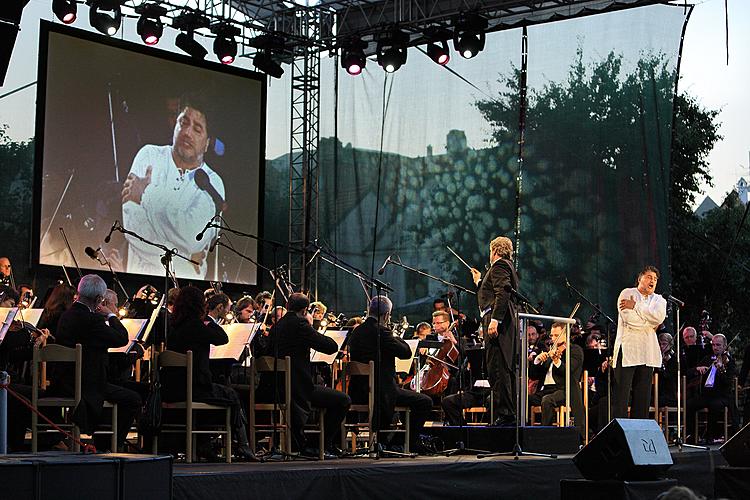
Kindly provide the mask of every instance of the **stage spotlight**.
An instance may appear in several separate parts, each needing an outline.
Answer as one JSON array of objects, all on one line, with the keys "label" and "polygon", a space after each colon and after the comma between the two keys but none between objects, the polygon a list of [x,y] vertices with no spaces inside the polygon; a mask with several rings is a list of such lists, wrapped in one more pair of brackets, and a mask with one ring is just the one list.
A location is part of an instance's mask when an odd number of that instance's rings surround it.
[{"label": "stage spotlight", "polygon": [[240,29],[231,25],[223,23],[219,23],[211,26],[211,32],[216,35],[213,45],[213,49],[214,53],[222,64],[229,64],[233,63],[237,54],[237,43],[234,37],[240,34]]},{"label": "stage spotlight", "polygon": [[77,5],[75,0],[53,0],[52,7],[53,12],[60,21],[66,24],[71,24],[76,20],[77,14]]},{"label": "stage spotlight", "polygon": [[366,65],[366,57],[364,53],[367,44],[360,39],[356,39],[349,42],[344,46],[342,51],[341,66],[351,75],[355,76],[360,74]]},{"label": "stage spotlight", "polygon": [[196,59],[204,59],[207,54],[207,50],[198,42],[194,38],[194,32],[199,29],[208,28],[210,23],[208,18],[196,11],[186,10],[173,19],[172,24],[172,28],[183,31],[175,38],[175,44],[178,48]]},{"label": "stage spotlight", "polygon": [[101,33],[113,36],[119,30],[121,23],[121,7],[119,1],[115,0],[89,0],[88,3],[90,7],[89,14],[89,21],[91,26]]},{"label": "stage spotlight", "polygon": [[263,50],[258,52],[257,52],[253,59],[253,64],[255,68],[277,79],[283,75],[284,71],[280,64],[273,59],[271,50]]},{"label": "stage spotlight", "polygon": [[402,65],[406,63],[407,57],[407,49],[406,45],[409,40],[409,35],[402,31],[394,28],[389,34],[378,41],[377,48],[377,60],[379,65],[388,73],[392,73],[398,70]]},{"label": "stage spotlight", "polygon": [[473,58],[484,49],[485,43],[485,31],[488,25],[487,19],[476,14],[466,14],[455,23],[453,40],[454,44],[454,49],[463,57],[467,59]]},{"label": "stage spotlight", "polygon": [[167,15],[167,9],[156,4],[143,4],[135,8],[136,13],[142,14],[137,23],[137,32],[145,44],[149,45],[153,45],[157,44],[163,33],[163,24],[160,17]]},{"label": "stage spotlight", "polygon": [[448,45],[446,39],[439,42],[435,41],[428,44],[427,49],[427,53],[430,58],[436,63],[440,65],[445,65],[449,62],[450,58],[449,50]]},{"label": "stage spotlight", "polygon": [[187,33],[182,33],[178,34],[175,41],[175,45],[184,52],[197,59],[203,59],[207,56],[207,51],[200,43],[195,40],[192,31]]}]

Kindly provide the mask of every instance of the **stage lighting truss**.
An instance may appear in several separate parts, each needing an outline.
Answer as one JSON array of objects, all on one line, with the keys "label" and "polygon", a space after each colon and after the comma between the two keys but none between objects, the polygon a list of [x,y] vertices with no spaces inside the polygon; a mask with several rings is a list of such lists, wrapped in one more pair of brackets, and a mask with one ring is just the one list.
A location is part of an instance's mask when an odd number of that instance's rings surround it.
[{"label": "stage lighting truss", "polygon": [[89,21],[91,26],[101,33],[111,36],[115,35],[120,28],[122,16],[121,9],[121,5],[119,0],[86,0],[89,7]]},{"label": "stage lighting truss", "polygon": [[467,13],[462,16],[455,22],[453,38],[454,48],[461,56],[467,59],[473,58],[484,49],[485,43],[485,32],[488,26],[488,21],[485,17],[472,13]]},{"label": "stage lighting truss", "polygon": [[409,35],[397,28],[396,27],[378,40],[376,53],[378,63],[387,73],[392,73],[398,70],[407,61],[407,47],[409,40]]},{"label": "stage lighting truss", "polygon": [[229,64],[233,63],[237,54],[237,43],[235,39],[241,32],[238,27],[225,23],[216,23],[210,27],[212,33],[216,35],[213,45],[213,52],[222,64]]},{"label": "stage lighting truss", "polygon": [[146,45],[156,45],[163,34],[163,24],[161,17],[167,15],[167,9],[157,4],[152,3],[148,3],[137,6],[135,12],[140,15],[137,25],[137,33]]},{"label": "stage lighting truss", "polygon": [[368,44],[360,39],[354,39],[346,42],[342,49],[341,65],[350,75],[355,76],[361,74],[366,64],[366,57],[364,51]]},{"label": "stage lighting truss", "polygon": [[76,0],[53,0],[52,7],[53,12],[58,19],[65,24],[72,24],[76,20],[77,14],[77,7]]}]

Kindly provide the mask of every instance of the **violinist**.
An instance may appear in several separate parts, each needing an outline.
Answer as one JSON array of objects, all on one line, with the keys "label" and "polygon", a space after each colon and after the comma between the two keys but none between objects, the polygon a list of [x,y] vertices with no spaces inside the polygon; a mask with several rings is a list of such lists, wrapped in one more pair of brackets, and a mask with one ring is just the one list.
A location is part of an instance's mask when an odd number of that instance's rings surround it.
[{"label": "violinist", "polygon": [[327,306],[323,303],[319,301],[310,303],[310,307],[313,320],[313,329],[320,330],[322,326],[322,322],[325,317],[327,310]]},{"label": "violinist", "polygon": [[659,344],[662,357],[662,366],[656,370],[659,375],[658,395],[660,406],[676,406],[677,402],[677,383],[678,371],[677,360],[674,349],[673,338],[671,334],[667,332],[663,332],[658,335]]},{"label": "violinist", "polygon": [[[566,327],[564,323],[554,323],[551,328],[550,334],[552,341],[550,349],[542,352],[533,359],[533,367],[531,376],[540,380],[539,388],[535,393],[529,395],[529,405],[542,407],[542,425],[549,426],[554,422],[555,408],[565,405],[565,380],[567,367],[565,362],[566,338]],[[583,436],[584,422],[584,414],[581,389],[579,383],[581,378],[584,354],[581,346],[570,343],[570,402],[573,421],[581,436]]]},{"label": "violinist", "polygon": [[[700,392],[687,400],[687,423],[688,435],[694,429],[696,410],[708,408],[708,425],[706,439],[708,443],[720,441],[721,432],[719,423],[723,415],[724,408],[730,408],[730,416],[734,422],[737,413],[733,403],[732,387],[736,369],[734,360],[727,351],[727,341],[725,335],[717,334],[712,337],[711,343],[713,354],[703,358],[695,369],[701,380]],[[698,436],[688,436],[689,440],[695,441]]]},{"label": "violinist", "polygon": [[[394,337],[388,326],[393,303],[387,297],[377,296],[370,301],[368,308],[368,317],[363,323],[353,330],[349,337],[350,356],[352,361],[364,363],[375,362],[377,399],[373,425],[378,430],[389,427],[393,418],[395,405],[411,407],[410,418],[410,448],[416,451],[419,436],[432,408],[432,399],[427,395],[399,388],[395,379],[395,358],[408,359],[411,355],[411,348],[402,338]],[[352,377],[349,390],[354,402],[367,402],[368,392],[367,381],[365,377]]]},{"label": "violinist", "polygon": [[238,300],[234,308],[234,315],[238,323],[251,323],[256,321],[256,313],[257,305],[254,299],[249,296],[244,296]]}]

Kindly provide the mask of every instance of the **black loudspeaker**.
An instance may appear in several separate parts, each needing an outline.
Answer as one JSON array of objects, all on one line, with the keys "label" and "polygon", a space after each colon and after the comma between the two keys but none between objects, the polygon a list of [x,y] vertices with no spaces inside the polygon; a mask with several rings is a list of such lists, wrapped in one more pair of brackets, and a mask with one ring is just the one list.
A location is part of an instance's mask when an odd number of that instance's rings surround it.
[{"label": "black loudspeaker", "polygon": [[730,466],[737,467],[750,467],[750,424],[746,425],[719,448],[722,455]]},{"label": "black loudspeaker", "polygon": [[661,429],[655,421],[650,419],[614,419],[582,449],[572,459],[585,479],[598,480],[604,479],[643,480],[656,479],[662,475],[673,463],[666,441]]}]

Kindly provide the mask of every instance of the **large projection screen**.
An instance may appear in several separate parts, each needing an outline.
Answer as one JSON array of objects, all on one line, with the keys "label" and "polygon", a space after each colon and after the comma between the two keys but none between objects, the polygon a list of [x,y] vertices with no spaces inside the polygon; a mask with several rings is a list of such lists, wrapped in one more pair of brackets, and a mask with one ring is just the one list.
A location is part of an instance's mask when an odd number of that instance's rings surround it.
[{"label": "large projection screen", "polygon": [[[81,267],[100,270],[102,265],[84,252],[85,247],[100,248],[116,272],[164,277],[163,251],[115,230],[108,244],[104,240],[116,220],[125,228],[197,262],[198,266],[178,257],[172,261],[177,278],[257,285],[257,268],[219,244],[209,252],[219,230],[209,229],[199,241],[197,236],[212,217],[219,214],[230,228],[258,236],[261,217],[265,134],[265,76],[254,72],[191,60],[184,56],[43,22],[41,32],[37,109],[34,262],[47,266],[73,265],[63,237],[64,232]],[[223,235],[221,242],[257,261],[256,240]]]}]

